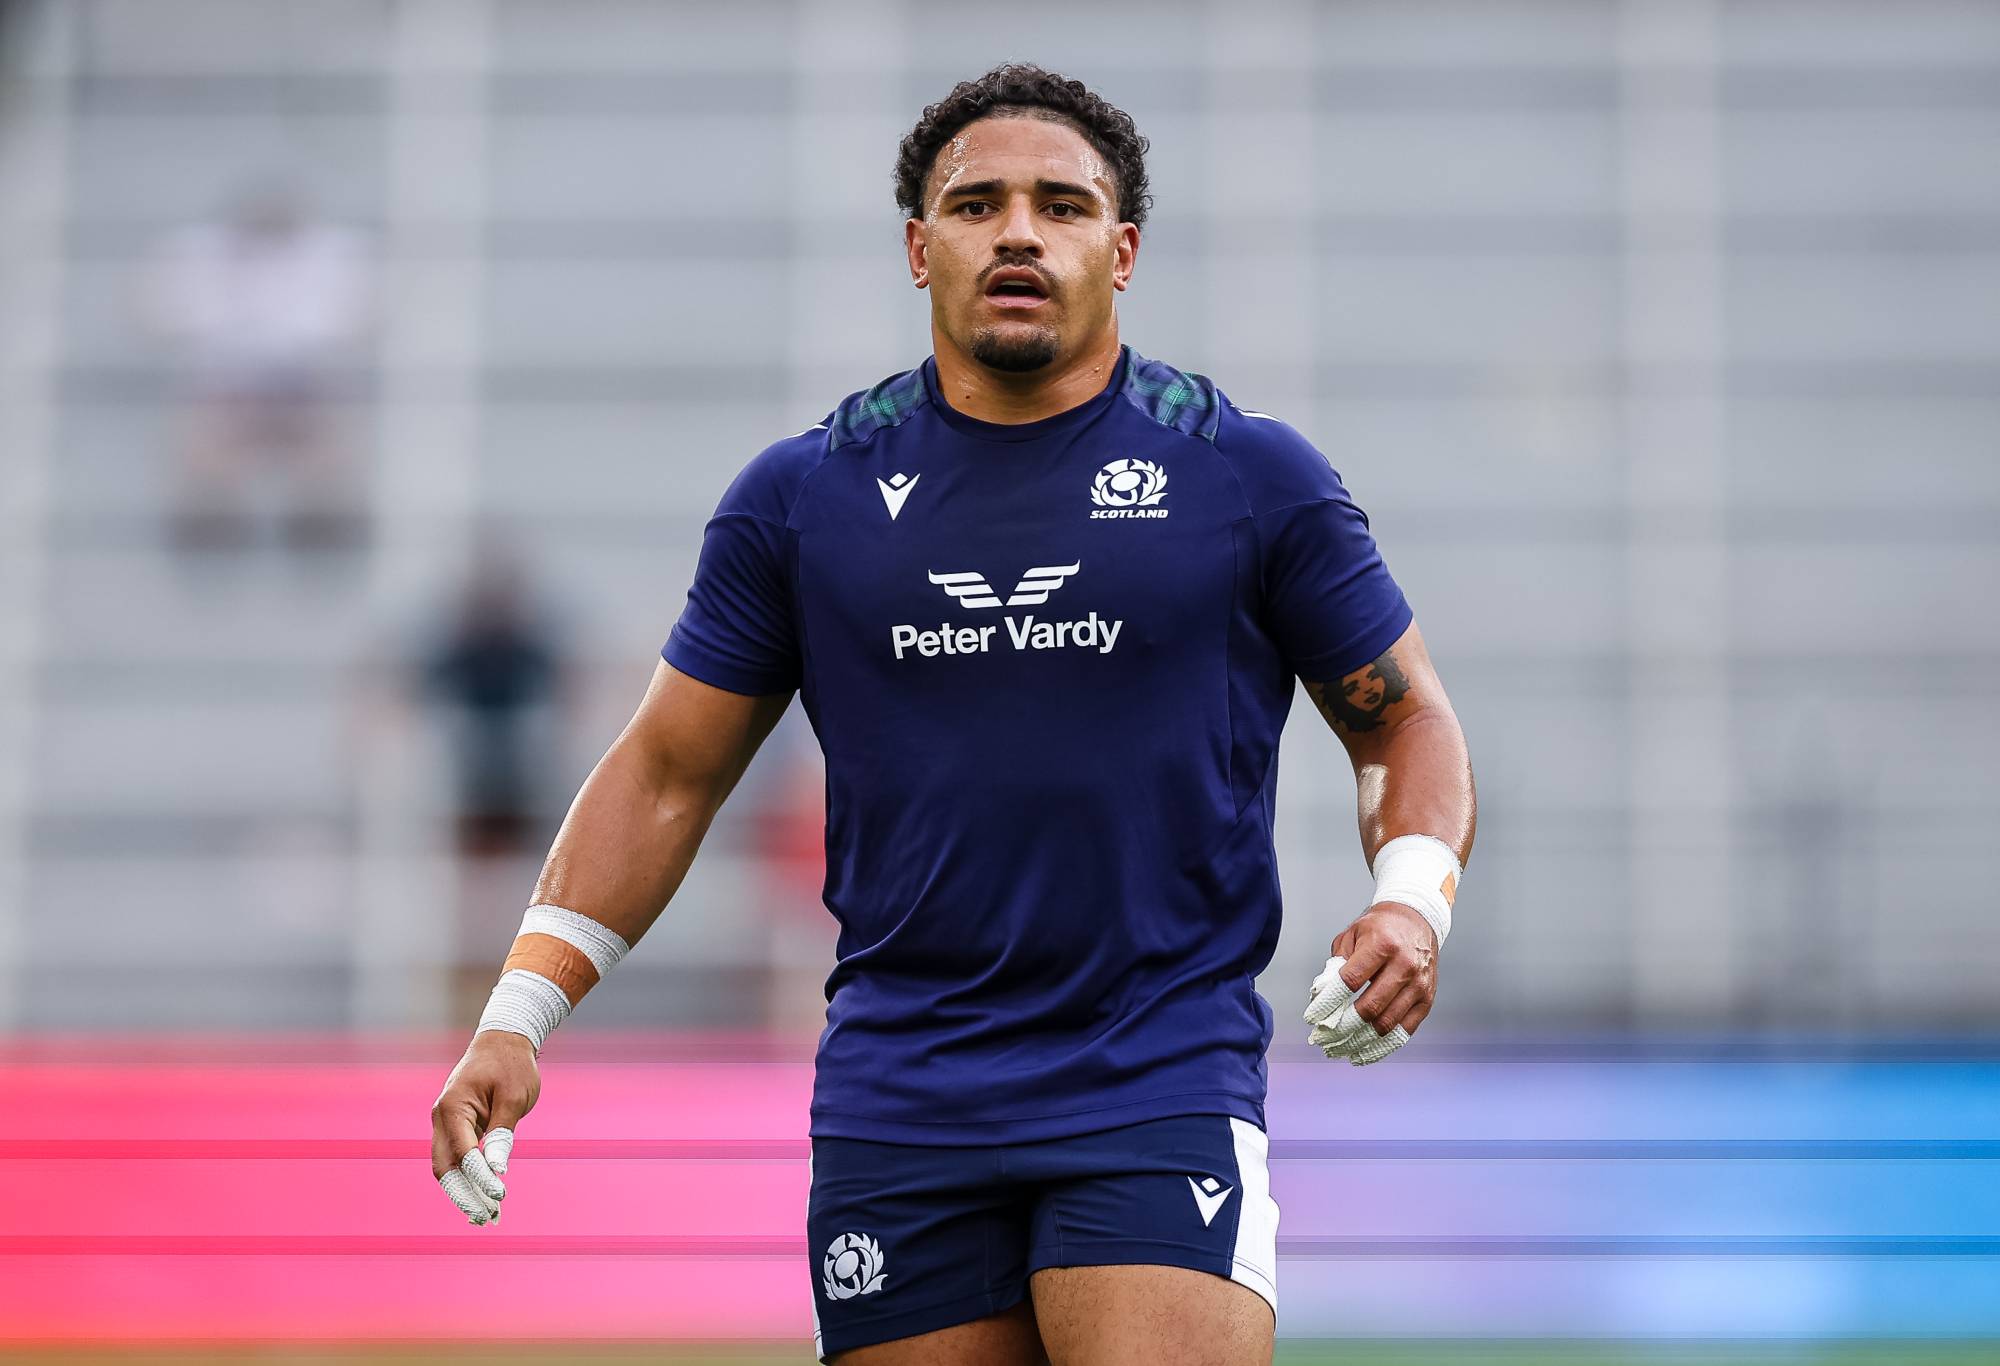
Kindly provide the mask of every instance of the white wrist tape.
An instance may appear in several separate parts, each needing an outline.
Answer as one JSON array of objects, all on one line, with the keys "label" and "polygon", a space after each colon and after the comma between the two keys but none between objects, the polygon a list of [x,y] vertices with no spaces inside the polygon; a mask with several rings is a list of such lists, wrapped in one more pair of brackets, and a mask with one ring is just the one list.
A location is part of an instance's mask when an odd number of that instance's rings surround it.
[{"label": "white wrist tape", "polygon": [[[578,999],[630,950],[626,941],[610,928],[589,917],[554,905],[539,904],[528,907],[506,965],[474,1032],[497,1028],[529,1037],[538,1055],[549,1033],[571,1013],[574,999]],[[533,934],[561,941],[552,955],[546,945],[521,939]]]},{"label": "white wrist tape", "polygon": [[1452,905],[1463,870],[1453,850],[1437,837],[1411,833],[1391,839],[1379,849],[1371,871],[1377,880],[1372,903],[1391,901],[1411,906],[1431,925],[1441,948],[1450,928]]},{"label": "white wrist tape", "polygon": [[553,981],[537,973],[521,969],[512,969],[503,973],[490,996],[475,1031],[500,1030],[527,1035],[538,1055],[548,1034],[568,1016],[572,1008],[568,999]]},{"label": "white wrist tape", "polygon": [[563,940],[584,953],[600,977],[629,952],[629,945],[622,937],[600,922],[582,914],[549,904],[536,904],[525,911],[519,934],[541,933]]}]

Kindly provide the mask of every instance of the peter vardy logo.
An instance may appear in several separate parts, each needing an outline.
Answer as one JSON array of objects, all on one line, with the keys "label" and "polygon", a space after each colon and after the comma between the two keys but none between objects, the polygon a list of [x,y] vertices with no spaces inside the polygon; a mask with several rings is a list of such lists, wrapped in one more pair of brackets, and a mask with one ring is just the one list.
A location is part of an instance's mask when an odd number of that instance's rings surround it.
[{"label": "peter vardy logo", "polygon": [[[922,656],[985,654],[993,648],[1003,624],[1008,641],[1016,651],[1082,647],[1107,655],[1114,647],[1123,622],[1103,619],[1093,610],[1083,618],[1046,622],[1031,614],[1004,617],[1000,624],[958,627],[942,621],[934,631],[911,624],[892,625],[892,650],[899,661],[912,651]],[[941,589],[963,608],[980,609],[1040,605],[1080,571],[1080,561],[1064,565],[1030,567],[1003,601],[982,573],[974,571],[927,572],[928,581]]]},{"label": "peter vardy logo", "polygon": [[1032,567],[1028,569],[1004,604],[982,576],[976,572],[928,573],[929,582],[940,586],[966,608],[982,608],[1041,604],[1072,575],[1080,569],[1080,562],[1067,565]]},{"label": "peter vardy logo", "polygon": [[859,1233],[845,1233],[834,1239],[824,1256],[822,1288],[829,1300],[844,1300],[882,1290],[884,1283],[884,1261],[882,1249],[875,1239]]},{"label": "peter vardy logo", "polygon": [[1166,494],[1167,474],[1159,464],[1138,459],[1118,459],[1105,464],[1093,479],[1091,501],[1096,505],[1089,515],[1093,518],[1163,518],[1169,515],[1169,509],[1156,506]]}]

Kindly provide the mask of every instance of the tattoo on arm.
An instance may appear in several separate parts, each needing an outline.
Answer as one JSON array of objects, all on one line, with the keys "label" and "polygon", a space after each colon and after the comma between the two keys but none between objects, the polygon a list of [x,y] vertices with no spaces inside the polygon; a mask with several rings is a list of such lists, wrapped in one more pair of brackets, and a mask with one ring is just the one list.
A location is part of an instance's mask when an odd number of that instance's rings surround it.
[{"label": "tattoo on arm", "polygon": [[1330,724],[1339,729],[1355,732],[1371,731],[1383,724],[1385,714],[1392,705],[1404,698],[1410,688],[1407,678],[1391,650],[1372,662],[1331,682],[1306,682],[1308,694]]}]

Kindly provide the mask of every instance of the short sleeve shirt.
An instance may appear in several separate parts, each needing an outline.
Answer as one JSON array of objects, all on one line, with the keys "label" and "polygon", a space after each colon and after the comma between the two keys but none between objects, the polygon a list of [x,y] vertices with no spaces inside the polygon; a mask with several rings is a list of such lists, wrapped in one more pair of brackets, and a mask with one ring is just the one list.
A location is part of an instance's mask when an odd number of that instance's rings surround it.
[{"label": "short sleeve shirt", "polygon": [[963,1145],[1057,1137],[1173,1114],[1227,1113],[1262,1125],[1273,1012],[1253,987],[1278,942],[1281,908],[1272,828],[1279,738],[1299,678],[1330,682],[1381,657],[1413,620],[1362,513],[1326,456],[1282,420],[1235,406],[1208,380],[1123,349],[1105,389],[1081,405],[1033,423],[993,424],[954,411],[938,392],[933,360],[846,398],[820,425],[764,449],[732,481],[708,524],[689,598],[661,653],[679,671],[748,695],[797,690],[827,759],[826,904],[840,926],[810,1110],[813,1135]]}]

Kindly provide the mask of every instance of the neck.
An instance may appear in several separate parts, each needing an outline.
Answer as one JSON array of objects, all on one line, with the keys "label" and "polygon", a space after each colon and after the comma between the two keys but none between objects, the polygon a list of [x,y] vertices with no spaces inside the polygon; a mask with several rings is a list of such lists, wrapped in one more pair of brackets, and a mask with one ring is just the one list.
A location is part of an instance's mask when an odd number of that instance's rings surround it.
[{"label": "neck", "polygon": [[1115,316],[1102,335],[1079,349],[1076,354],[1031,373],[1000,372],[978,362],[949,339],[933,323],[933,342],[939,390],[953,409],[974,419],[1003,424],[1027,423],[1058,414],[1093,399],[1108,383],[1119,357],[1120,343]]}]

